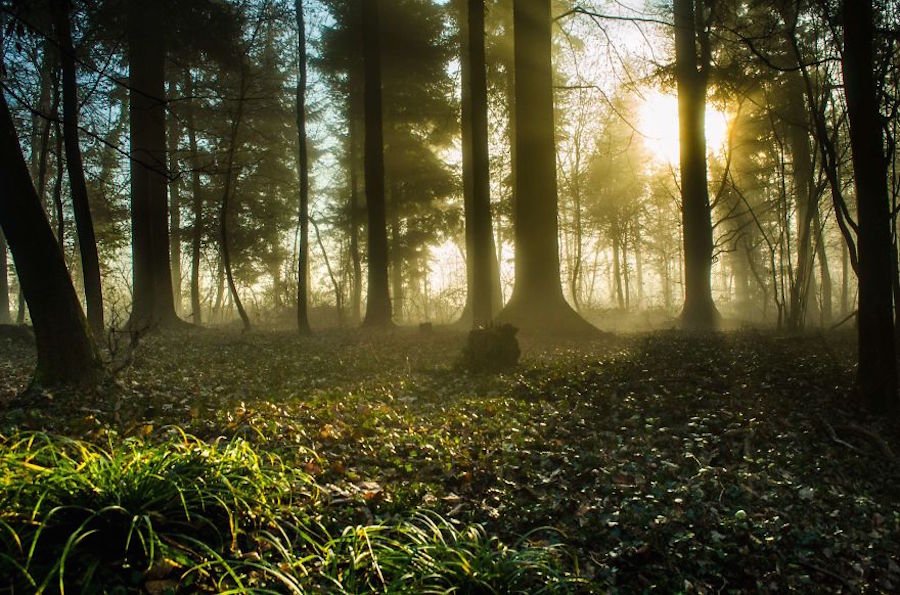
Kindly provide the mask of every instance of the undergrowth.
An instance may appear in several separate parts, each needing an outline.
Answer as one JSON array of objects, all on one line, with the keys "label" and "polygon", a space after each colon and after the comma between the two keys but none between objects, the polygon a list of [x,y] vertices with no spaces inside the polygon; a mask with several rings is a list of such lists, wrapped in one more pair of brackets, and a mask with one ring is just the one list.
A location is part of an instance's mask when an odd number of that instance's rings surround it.
[{"label": "undergrowth", "polygon": [[0,544],[0,590],[11,592],[175,592],[326,592],[492,593],[569,592],[579,584],[566,570],[572,565],[558,545],[530,545],[530,535],[509,547],[477,525],[460,526],[424,509],[392,522],[342,526],[324,525],[322,511],[330,505],[308,473],[286,466],[278,456],[252,448],[246,440],[206,442],[170,427],[163,442],[150,443],[134,438],[103,448],[87,442],[41,433],[22,433],[0,438]]}]

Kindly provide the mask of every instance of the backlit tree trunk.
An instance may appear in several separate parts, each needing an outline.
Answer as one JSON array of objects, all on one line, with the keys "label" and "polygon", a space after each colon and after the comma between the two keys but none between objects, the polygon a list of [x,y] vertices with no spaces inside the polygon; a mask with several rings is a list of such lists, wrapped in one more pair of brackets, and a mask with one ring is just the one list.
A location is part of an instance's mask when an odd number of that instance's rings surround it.
[{"label": "backlit tree trunk", "polygon": [[190,155],[193,222],[191,242],[191,267],[190,294],[192,314],[192,322],[199,325],[202,321],[201,303],[199,278],[203,227],[203,209],[202,190],[200,176],[200,164],[196,131],[196,126],[193,76],[190,70],[186,70],[184,87],[187,98],[187,129]]},{"label": "backlit tree trunk", "polygon": [[515,197],[514,205],[516,268],[514,290],[509,303],[498,316],[498,320],[512,323],[527,332],[546,333],[588,333],[596,331],[570,307],[563,297],[560,274],[558,223],[558,207],[552,89],[550,0],[515,0],[514,5],[515,73]]},{"label": "backlit tree trunk", "polygon": [[129,108],[131,139],[131,168],[133,291],[132,326],[141,327],[175,323],[178,319],[175,311],[170,269],[167,197],[166,113],[164,19],[161,3],[129,0],[127,4],[128,55],[129,59]]},{"label": "backlit tree trunk", "polygon": [[364,104],[365,122],[364,162],[368,223],[368,281],[366,315],[362,325],[370,327],[390,326],[392,314],[388,283],[388,248],[386,224],[383,140],[379,7],[379,0],[366,0],[363,4]]},{"label": "backlit tree trunk", "polygon": [[844,50],[842,67],[850,127],[850,135],[858,208],[858,272],[859,288],[858,341],[859,348],[858,385],[871,406],[878,411],[894,413],[898,410],[897,379],[892,294],[891,214],[887,183],[887,160],[884,153],[884,139],[874,72],[874,29],[872,0],[845,0],[843,4]]},{"label": "backlit tree trunk", "polygon": [[297,322],[299,333],[304,334],[311,334],[308,314],[309,246],[309,184],[306,125],[306,101],[307,67],[305,28],[302,0],[295,0],[295,14],[297,26],[298,62],[298,76],[296,90],[296,121],[298,136],[298,167],[300,191],[299,200],[299,221],[300,235],[298,261],[298,285]]},{"label": "backlit tree trunk", "polygon": [[[683,226],[685,299],[681,315],[682,324],[687,328],[702,329],[714,328],[719,317],[712,298],[710,279],[713,245],[706,158],[705,115],[709,57],[709,44],[705,32],[696,30],[696,13],[702,14],[705,3],[701,0],[674,0],[676,75],[679,115],[680,163]],[[701,52],[698,58],[698,44]]]},{"label": "backlit tree trunk", "polygon": [[7,242],[1,230],[0,232],[0,324],[10,324],[12,321],[10,313],[9,289],[8,278],[8,269]]}]

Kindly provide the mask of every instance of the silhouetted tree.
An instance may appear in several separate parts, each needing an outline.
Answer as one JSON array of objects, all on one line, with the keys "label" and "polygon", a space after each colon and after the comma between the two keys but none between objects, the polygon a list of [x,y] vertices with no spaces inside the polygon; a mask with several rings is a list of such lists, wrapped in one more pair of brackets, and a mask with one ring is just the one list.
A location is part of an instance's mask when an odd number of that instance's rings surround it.
[{"label": "silhouetted tree", "polygon": [[298,261],[298,287],[297,319],[298,329],[301,334],[307,334],[311,332],[308,313],[309,247],[309,173],[306,126],[306,93],[307,77],[306,30],[303,11],[302,0],[295,0],[294,4],[297,27],[298,71],[296,90],[296,116],[298,140],[299,205],[298,221],[300,230]]},{"label": "silhouetted tree", "polygon": [[874,409],[895,413],[898,407],[896,354],[892,303],[892,252],[891,231],[892,217],[887,185],[888,161],[884,152],[884,135],[874,71],[874,46],[875,30],[872,0],[845,1],[841,4],[844,33],[843,74],[850,127],[850,134],[858,208],[858,263],[859,297],[858,332],[859,356],[858,383],[864,395]]},{"label": "silhouetted tree", "polygon": [[10,324],[12,321],[10,314],[8,271],[9,267],[8,265],[7,244],[4,234],[0,230],[0,324]]},{"label": "silhouetted tree", "polygon": [[102,363],[54,236],[48,223],[19,145],[17,133],[4,95],[0,92],[0,184],[5,195],[0,202],[0,227],[5,235],[14,259],[21,290],[26,297],[35,333],[38,359],[33,381],[40,386],[91,383],[102,375]]},{"label": "silhouetted tree", "polygon": [[685,299],[681,317],[682,323],[688,328],[710,328],[715,326],[718,316],[711,294],[711,270],[713,243],[706,158],[705,113],[710,60],[709,31],[702,24],[707,6],[705,0],[673,0],[675,32],[675,71],[678,99],[680,139],[680,161],[684,255],[684,285]]},{"label": "silhouetted tree", "polygon": [[170,273],[167,186],[165,60],[166,56],[164,3],[128,0],[126,9],[129,74],[129,104],[131,152],[133,295],[132,325],[140,327],[160,324],[167,325],[177,321]]},{"label": "silhouetted tree", "polygon": [[364,67],[364,107],[365,121],[364,164],[368,222],[368,278],[366,314],[362,325],[372,327],[391,325],[392,314],[388,283],[388,252],[386,226],[384,175],[384,150],[382,120],[381,60],[380,49],[379,0],[369,0],[363,3],[362,24]]},{"label": "silhouetted tree", "polygon": [[492,246],[492,226],[491,221],[487,111],[488,113],[485,53],[484,14],[485,6],[484,0],[468,0],[467,26],[468,42],[469,122],[471,133],[472,198],[466,212],[467,235],[471,235],[471,252],[466,257],[472,260],[472,314],[474,327],[490,326],[493,316],[491,262],[494,257]]},{"label": "silhouetted tree", "polygon": [[74,47],[71,32],[71,13],[70,0],[54,0],[55,30],[59,44],[62,73],[63,126],[66,162],[70,191],[77,230],[89,324],[96,337],[102,337],[104,333],[104,313],[99,259],[87,188],[81,151],[79,143],[77,78]]},{"label": "silhouetted tree", "polygon": [[585,333],[596,331],[568,305],[563,296],[560,276],[557,196],[551,58],[551,25],[550,0],[536,0],[531,2],[519,1],[514,3],[515,69],[515,129],[516,157],[515,172],[516,198],[514,208],[516,269],[514,290],[510,301],[497,317],[500,321],[512,323],[528,332]]}]

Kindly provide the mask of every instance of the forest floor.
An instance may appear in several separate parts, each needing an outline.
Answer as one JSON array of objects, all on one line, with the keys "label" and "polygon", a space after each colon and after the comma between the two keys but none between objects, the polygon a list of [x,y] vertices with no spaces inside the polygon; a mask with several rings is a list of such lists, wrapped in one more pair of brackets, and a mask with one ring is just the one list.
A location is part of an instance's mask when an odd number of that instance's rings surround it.
[{"label": "forest floor", "polygon": [[[790,337],[749,330],[707,335],[666,331],[607,337],[592,342],[524,343],[522,361],[516,370],[496,375],[471,374],[455,366],[466,335],[437,327],[431,334],[402,329],[390,333],[326,332],[305,339],[288,332],[235,333],[211,330],[148,336],[141,340],[129,364],[95,394],[73,395],[43,393],[29,405],[0,413],[0,454],[37,430],[94,444],[108,451],[184,441],[181,430],[208,445],[243,439],[256,452],[274,453],[287,469],[300,470],[317,491],[306,513],[336,536],[344,527],[386,526],[428,509],[449,528],[479,524],[492,552],[490,572],[467,558],[460,572],[467,576],[480,572],[493,587],[582,592],[785,590],[849,592],[900,590],[900,441],[895,430],[864,413],[852,389],[854,345],[850,335]],[[29,345],[0,338],[0,403],[7,402],[27,384],[34,356]],[[350,581],[354,562],[331,576],[330,589],[418,588],[412,578],[390,579],[388,564],[376,560]],[[152,593],[178,590],[184,571],[175,560],[166,571],[138,572],[133,587]],[[545,567],[523,563],[517,552],[539,552],[550,551]],[[228,580],[252,586],[255,565]],[[9,500],[16,480],[5,478],[0,500]],[[258,566],[272,555],[262,547]],[[297,566],[278,565],[288,576]],[[554,583],[543,572],[559,571]],[[445,587],[458,579],[443,577]]]}]

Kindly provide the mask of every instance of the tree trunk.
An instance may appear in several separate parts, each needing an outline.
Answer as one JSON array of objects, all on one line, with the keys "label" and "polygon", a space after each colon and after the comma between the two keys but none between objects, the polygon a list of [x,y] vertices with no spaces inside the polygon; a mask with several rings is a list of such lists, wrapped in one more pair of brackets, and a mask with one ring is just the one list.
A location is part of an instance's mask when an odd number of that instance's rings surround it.
[{"label": "tree trunk", "polygon": [[162,4],[141,0],[128,0],[127,7],[131,157],[133,285],[134,298],[131,325],[140,328],[161,324],[170,325],[179,321],[175,312],[170,268],[167,199],[166,111],[164,21]]},{"label": "tree trunk", "polygon": [[825,232],[818,205],[814,214],[814,223],[817,235],[816,245],[817,255],[819,262],[819,267],[821,286],[822,305],[821,310],[821,321],[823,326],[829,323],[833,316],[832,278],[828,263],[828,259],[825,244]]},{"label": "tree trunk", "polygon": [[391,296],[394,316],[399,320],[403,321],[405,300],[403,282],[403,261],[401,247],[401,236],[400,221],[397,215],[400,199],[399,193],[395,189],[391,194],[392,201],[390,231],[391,229],[391,244],[390,248]]},{"label": "tree trunk", "polygon": [[379,9],[379,0],[368,0],[363,3],[363,45],[365,80],[364,103],[365,122],[364,161],[368,224],[368,272],[367,305],[364,326],[373,327],[390,326],[392,314],[388,283],[388,247],[386,227],[383,128]]},{"label": "tree trunk", "polygon": [[[676,76],[679,116],[680,162],[683,228],[685,297],[681,317],[682,324],[687,328],[700,329],[714,328],[719,317],[712,299],[711,284],[711,267],[713,240],[709,199],[706,156],[705,116],[709,53],[709,45],[704,32],[696,30],[695,5],[702,11],[704,3],[700,0],[674,0]],[[702,56],[698,57],[698,36],[700,43]]]},{"label": "tree trunk", "polygon": [[193,323],[199,325],[202,321],[202,311],[199,280],[203,227],[203,203],[201,191],[200,166],[196,129],[194,102],[194,81],[190,70],[186,68],[184,90],[187,98],[186,115],[191,167],[191,182],[193,221],[193,225],[191,241],[191,267],[190,294]]},{"label": "tree trunk", "polygon": [[16,130],[4,95],[0,93],[0,161],[0,183],[4,189],[4,199],[0,201],[0,227],[5,235],[14,259],[21,290],[26,297],[34,328],[38,358],[33,383],[42,386],[91,383],[98,380],[102,372],[102,364],[99,353],[89,333],[86,320],[64,262],[30,177],[27,165],[20,149]]},{"label": "tree trunk", "polygon": [[615,296],[617,307],[621,310],[625,308],[622,279],[622,273],[620,265],[620,244],[618,234],[613,234],[612,248],[613,252],[613,271]]},{"label": "tree trunk", "polygon": [[358,120],[355,112],[351,108],[349,122],[349,141],[348,161],[350,192],[349,217],[350,232],[349,243],[349,249],[352,268],[351,311],[351,322],[358,325],[362,319],[361,313],[362,279],[361,256],[359,246],[359,212],[360,214],[358,171]]},{"label": "tree trunk", "polygon": [[246,66],[242,66],[241,79],[240,83],[241,87],[236,112],[232,122],[226,168],[220,215],[220,246],[221,258],[231,298],[237,309],[243,325],[243,332],[251,331],[251,323],[237,290],[232,268],[228,231],[229,207],[232,187],[234,180],[234,160],[237,147],[239,130],[242,122],[247,83],[247,77]]},{"label": "tree trunk", "polygon": [[4,235],[0,229],[0,324],[10,324],[12,320],[10,313],[9,289],[8,276],[8,268],[7,243]]},{"label": "tree trunk", "polygon": [[515,285],[510,302],[498,316],[498,320],[515,324],[527,332],[568,334],[583,334],[597,332],[567,304],[563,296],[560,275],[558,219],[551,55],[551,28],[550,0],[514,3],[515,89],[515,135],[516,139],[515,192]]},{"label": "tree trunk", "polygon": [[471,252],[466,260],[471,262],[471,283],[473,328],[491,326],[493,316],[491,262],[493,258],[492,241],[492,228],[490,202],[490,173],[488,131],[484,19],[485,5],[484,0],[468,0],[467,30],[468,34],[468,56],[469,118],[471,146],[471,197],[466,219],[467,236],[471,235]]},{"label": "tree trunk", "polygon": [[306,123],[306,95],[307,77],[306,30],[302,4],[302,0],[295,0],[294,5],[297,28],[298,74],[296,89],[296,122],[298,137],[298,170],[300,191],[298,214],[300,235],[298,261],[297,294],[297,323],[299,334],[311,334],[308,311],[309,249],[309,190],[308,157]]},{"label": "tree trunk", "polygon": [[[182,240],[181,217],[181,183],[180,168],[178,156],[178,146],[181,136],[180,116],[174,113],[169,113],[169,140],[170,144],[169,159],[169,168],[174,174],[169,185],[169,220],[171,271],[171,278],[175,311],[179,316],[182,312],[182,283],[181,244]],[[173,79],[170,83],[171,95],[175,95],[177,88],[176,83]]]},{"label": "tree trunk", "polygon": [[101,278],[98,252],[88,197],[81,152],[79,144],[77,82],[74,49],[71,34],[70,0],[55,0],[55,28],[60,48],[60,56],[62,71],[63,122],[67,171],[80,251],[88,321],[95,337],[100,338],[104,336],[104,320]]},{"label": "tree trunk", "polygon": [[874,29],[872,0],[845,1],[843,5],[844,49],[842,68],[850,127],[850,135],[858,208],[858,269],[859,291],[858,339],[859,351],[858,384],[864,396],[875,410],[893,414],[898,410],[897,377],[891,279],[891,215],[887,184],[887,162],[884,152],[884,139],[874,72]]}]

